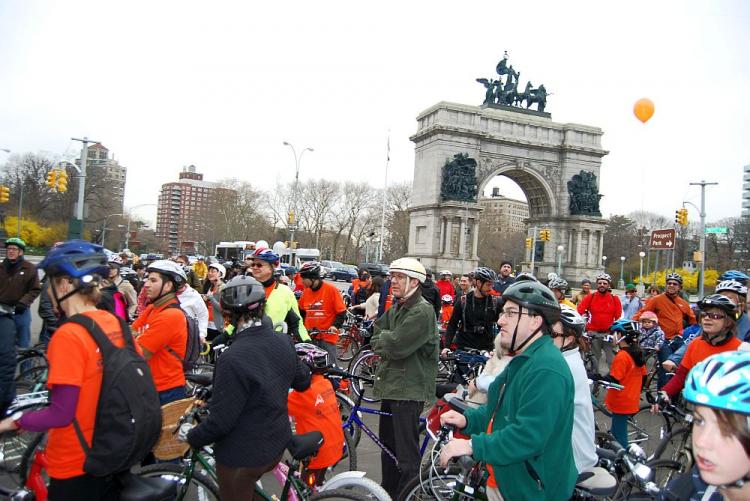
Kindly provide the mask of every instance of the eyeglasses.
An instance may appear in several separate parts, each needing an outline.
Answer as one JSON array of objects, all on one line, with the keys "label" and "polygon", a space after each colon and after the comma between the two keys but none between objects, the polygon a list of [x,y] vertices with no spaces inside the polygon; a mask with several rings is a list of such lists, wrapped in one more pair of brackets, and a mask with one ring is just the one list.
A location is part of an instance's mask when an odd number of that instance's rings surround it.
[{"label": "eyeglasses", "polygon": [[245,261],[252,261],[253,258],[251,257],[247,257],[246,256]]},{"label": "eyeglasses", "polygon": [[263,264],[261,263],[252,263],[250,266],[250,267],[255,268],[259,268],[263,267]]},{"label": "eyeglasses", "polygon": [[719,320],[727,318],[727,315],[723,314],[724,313],[712,312],[700,312],[700,317],[703,318],[707,317],[714,320]]},{"label": "eyeglasses", "polygon": [[678,286],[680,285],[679,282],[674,282],[668,282],[667,281],[666,286]]},{"label": "eyeglasses", "polygon": [[535,316],[534,314],[527,312],[521,312],[518,310],[501,310],[499,317],[507,316],[509,317],[516,316],[520,315]]}]

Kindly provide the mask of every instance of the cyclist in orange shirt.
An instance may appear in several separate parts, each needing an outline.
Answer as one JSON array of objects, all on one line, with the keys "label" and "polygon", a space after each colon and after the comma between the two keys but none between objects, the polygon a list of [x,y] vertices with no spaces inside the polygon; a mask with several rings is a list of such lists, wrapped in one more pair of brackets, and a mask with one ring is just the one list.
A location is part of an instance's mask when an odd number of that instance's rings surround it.
[{"label": "cyclist in orange shirt", "polygon": [[[321,276],[321,265],[317,262],[306,262],[301,268],[299,273],[305,288],[303,293],[299,300],[299,307],[303,316],[306,329],[317,345],[329,352],[329,360],[336,365],[336,347],[338,340],[338,330],[346,320],[346,308],[341,293],[334,285],[324,282]],[[312,333],[314,328],[322,333],[316,334]]]},{"label": "cyclist in orange shirt", "polygon": [[322,446],[308,465],[308,473],[315,475],[315,484],[320,485],[324,482],[326,469],[333,466],[341,460],[344,449],[344,435],[339,407],[332,383],[322,374],[329,365],[328,352],[308,343],[297,343],[295,347],[298,357],[310,366],[312,373],[312,381],[309,389],[302,391],[291,391],[288,398],[288,410],[290,417],[295,418],[295,428],[297,435],[313,431],[321,431],[324,441]]},{"label": "cyclist in orange shirt", "polygon": [[151,370],[162,405],[174,401],[185,398],[185,379],[182,362],[185,355],[187,344],[187,321],[177,299],[176,292],[187,280],[184,270],[177,263],[166,260],[158,260],[147,267],[148,277],[144,285],[150,304],[132,325],[133,330],[138,333],[137,341],[143,350],[146,359]]},{"label": "cyclist in orange shirt", "polygon": [[[98,345],[87,329],[75,323],[65,322],[57,329],[48,346],[47,355],[49,366],[48,385],[50,392],[49,406],[41,410],[13,416],[0,422],[0,432],[16,429],[35,432],[49,432],[46,448],[47,463],[46,471],[50,478],[48,491],[49,499],[57,501],[78,500],[107,500],[116,498],[116,489],[112,476],[105,477],[90,475],[83,470],[86,456],[75,428],[77,424],[87,444],[92,444],[99,397],[102,384],[102,358]],[[121,321],[112,314],[96,308],[100,293],[98,288],[102,278],[108,275],[107,258],[101,246],[80,240],[71,240],[58,245],[51,250],[39,265],[49,277],[47,281],[51,303],[56,312],[69,318],[79,314],[93,320],[118,349],[125,345]]]}]

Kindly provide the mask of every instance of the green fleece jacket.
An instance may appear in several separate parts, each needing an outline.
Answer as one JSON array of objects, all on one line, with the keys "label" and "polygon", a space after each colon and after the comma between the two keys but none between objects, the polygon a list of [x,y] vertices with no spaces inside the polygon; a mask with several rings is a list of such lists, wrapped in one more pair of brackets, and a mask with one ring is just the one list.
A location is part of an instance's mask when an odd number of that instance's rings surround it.
[{"label": "green fleece jacket", "polygon": [[[574,411],[574,385],[572,375],[560,351],[553,344],[551,338],[544,336],[535,341],[521,354],[514,357],[506,368],[489,387],[487,405],[466,411],[467,425],[463,432],[471,436],[474,459],[491,464],[499,489],[506,500],[556,500],[570,499],[577,477],[571,442]],[[490,433],[486,432],[504,385],[502,401],[494,416]]]},{"label": "green fleece jacket", "polygon": [[439,348],[439,340],[433,307],[421,295],[421,290],[416,292],[402,303],[395,304],[374,323],[374,333],[371,339],[372,350],[381,357],[373,392],[377,397],[392,400],[431,401],[435,400],[435,393]]}]

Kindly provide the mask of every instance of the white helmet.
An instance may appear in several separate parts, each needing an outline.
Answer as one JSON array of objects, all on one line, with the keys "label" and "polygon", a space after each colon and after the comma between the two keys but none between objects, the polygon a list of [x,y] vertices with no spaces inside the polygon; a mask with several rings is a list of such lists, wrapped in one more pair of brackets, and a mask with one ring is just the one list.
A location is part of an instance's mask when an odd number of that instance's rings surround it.
[{"label": "white helmet", "polygon": [[734,292],[742,296],[747,296],[747,287],[743,285],[739,282],[735,280],[725,280],[718,283],[715,290],[716,293],[720,293],[722,291],[729,291]]},{"label": "white helmet", "polygon": [[116,254],[112,253],[114,254],[110,254],[108,258],[108,262],[109,264],[113,264],[118,266],[122,266],[124,263],[123,259],[119,256],[121,255]]},{"label": "white helmet", "polygon": [[452,273],[448,270],[443,270],[440,272],[440,276],[446,276],[444,275],[451,276],[452,278]]},{"label": "white helmet", "polygon": [[187,277],[182,267],[175,262],[168,260],[157,260],[150,264],[146,269],[147,272],[154,271],[170,277],[178,286],[187,282]]},{"label": "white helmet", "polygon": [[219,273],[219,275],[220,279],[224,279],[226,275],[226,268],[221,264],[217,262],[218,263],[211,263],[208,267],[209,271],[212,268],[216,269]]},{"label": "white helmet", "polygon": [[261,248],[268,248],[272,247],[268,244],[268,242],[264,240],[257,240],[259,241],[255,242],[255,247],[256,249]]},{"label": "white helmet", "polygon": [[389,270],[391,275],[395,272],[404,274],[411,278],[417,279],[422,284],[426,279],[426,271],[424,266],[417,260],[413,258],[401,258],[392,262]]}]

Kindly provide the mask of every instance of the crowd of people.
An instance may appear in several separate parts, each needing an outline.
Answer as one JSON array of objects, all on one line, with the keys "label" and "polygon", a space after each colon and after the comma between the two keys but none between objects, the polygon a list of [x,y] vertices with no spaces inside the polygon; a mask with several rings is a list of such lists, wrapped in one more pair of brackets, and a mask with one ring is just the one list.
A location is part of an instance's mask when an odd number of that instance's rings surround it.
[{"label": "crowd of people", "polygon": [[[139,264],[78,239],[53,246],[38,267],[46,274],[40,285],[36,267],[24,259],[25,242],[14,237],[6,241],[7,256],[0,270],[0,416],[14,400],[16,348],[29,346],[30,306],[41,293],[39,315],[45,320],[41,340],[47,342],[49,407],[0,420],[0,432],[15,430],[46,431],[50,499],[110,499],[115,485],[112,477],[92,468],[101,409],[96,405],[114,383],[103,379],[104,364],[114,352],[128,352],[137,371],[144,408],[158,407],[185,398],[185,370],[191,365],[194,339],[228,347],[217,360],[207,420],[180,430],[180,437],[194,447],[214,444],[221,499],[252,499],[256,480],[278,462],[291,436],[289,416],[296,416],[297,432],[321,429],[326,444],[310,466],[321,482],[326,468],[340,459],[343,437],[333,386],[321,373],[336,362],[336,343],[349,311],[360,311],[372,324],[371,348],[380,358],[372,392],[381,399],[380,440],[397,456],[398,467],[384,451],[381,457],[382,486],[395,500],[420,469],[419,418],[426,404],[434,400],[439,359],[455,349],[491,352],[486,371],[472,383],[471,390],[483,394],[486,403],[463,413],[448,411],[440,421],[461,430],[468,439],[452,438],[440,452],[441,463],[466,455],[487,465],[487,499],[569,499],[582,474],[593,471],[598,463],[589,379],[611,381],[623,388],[608,390],[604,403],[612,413],[611,434],[627,448],[627,418],[639,410],[649,351],[654,351],[659,375],[655,412],[680,398],[692,405],[694,468],[674,481],[670,492],[680,492],[678,499],[750,499],[750,322],[746,317],[748,276],[734,269],[723,274],[714,291],[691,306],[682,293],[683,278],[675,272],[666,276],[666,289],[641,298],[630,285],[622,296],[613,293],[611,276],[603,273],[581,283],[581,291],[571,296],[567,280],[552,273],[543,283],[530,274],[513,275],[511,263],[501,262],[498,273],[486,266],[456,277],[446,269],[434,274],[416,259],[405,257],[392,261],[387,277],[372,277],[363,270],[348,291],[349,306],[337,288],[325,280],[319,262],[305,262],[298,271],[280,268],[280,257],[269,248],[256,248],[239,267],[204,261],[191,266],[187,255]],[[111,451],[114,458],[128,451]]]}]

